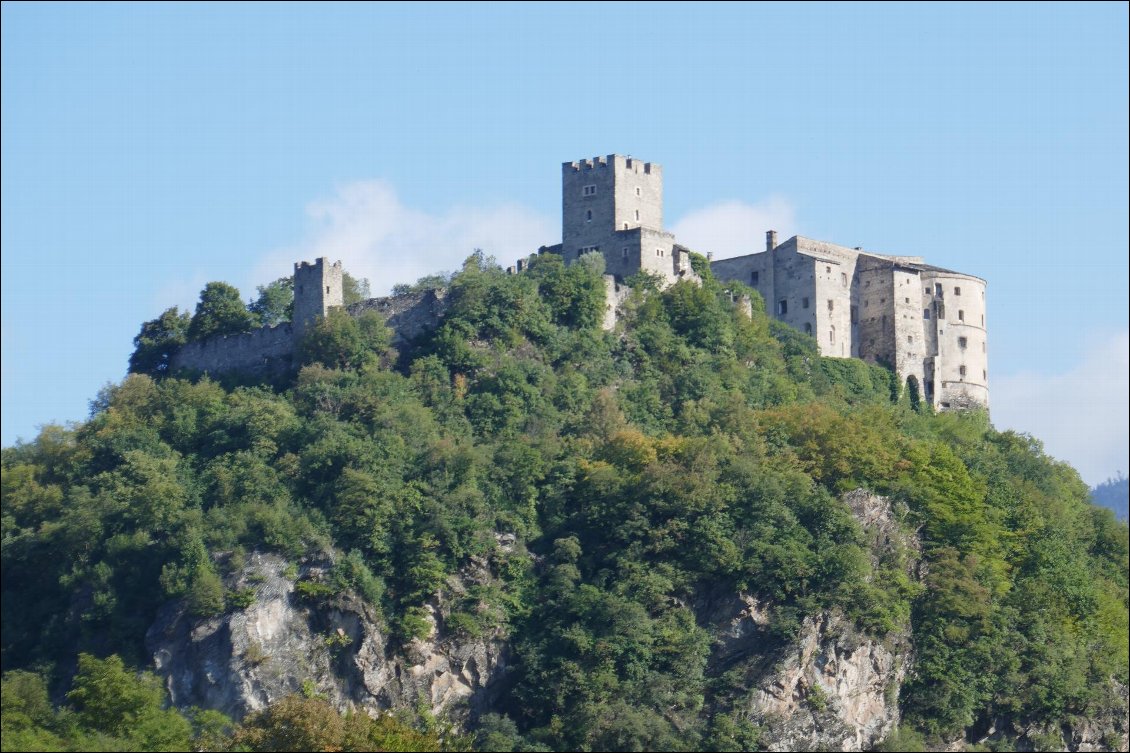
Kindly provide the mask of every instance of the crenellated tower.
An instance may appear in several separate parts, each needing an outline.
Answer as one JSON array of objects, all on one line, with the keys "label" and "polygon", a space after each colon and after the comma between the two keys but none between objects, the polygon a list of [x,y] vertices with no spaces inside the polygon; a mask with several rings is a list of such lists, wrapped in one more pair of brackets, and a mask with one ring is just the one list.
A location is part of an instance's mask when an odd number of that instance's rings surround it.
[{"label": "crenellated tower", "polygon": [[340,261],[331,264],[327,258],[322,257],[311,263],[305,261],[296,263],[294,267],[294,308],[292,321],[295,340],[300,339],[308,326],[327,313],[330,308],[343,305],[343,269]]}]

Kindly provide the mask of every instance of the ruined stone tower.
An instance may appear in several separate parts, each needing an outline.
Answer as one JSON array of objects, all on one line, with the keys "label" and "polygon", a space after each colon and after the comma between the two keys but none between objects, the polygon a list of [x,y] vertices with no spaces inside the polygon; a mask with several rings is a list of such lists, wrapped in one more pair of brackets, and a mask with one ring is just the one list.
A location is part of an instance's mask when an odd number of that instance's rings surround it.
[{"label": "ruined stone tower", "polygon": [[319,258],[312,264],[304,261],[295,263],[293,280],[294,288],[293,335],[296,341],[301,338],[307,327],[326,314],[330,307],[343,306],[343,273],[340,261],[331,264],[328,258]]}]

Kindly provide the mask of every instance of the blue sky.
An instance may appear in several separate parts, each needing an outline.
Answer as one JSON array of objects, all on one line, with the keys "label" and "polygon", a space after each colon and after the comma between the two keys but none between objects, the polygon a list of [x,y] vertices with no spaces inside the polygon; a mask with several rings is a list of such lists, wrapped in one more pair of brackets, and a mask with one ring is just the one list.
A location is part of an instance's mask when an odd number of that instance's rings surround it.
[{"label": "blue sky", "polygon": [[687,244],[721,257],[762,249],[767,228],[890,253],[910,254],[988,279],[990,384],[996,426],[1031,431],[1093,484],[1127,468],[1128,20],[1126,4],[895,5],[891,4],[683,5],[672,4],[114,5],[4,3],[2,7],[2,441],[32,438],[42,423],[81,420],[100,386],[121,378],[140,323],[172,305],[191,306],[205,281],[228,280],[251,296],[255,286],[288,273],[293,260],[329,254],[372,281],[374,292],[459,263],[476,246],[508,261],[560,237],[560,162],[616,152],[664,164],[666,224]]}]

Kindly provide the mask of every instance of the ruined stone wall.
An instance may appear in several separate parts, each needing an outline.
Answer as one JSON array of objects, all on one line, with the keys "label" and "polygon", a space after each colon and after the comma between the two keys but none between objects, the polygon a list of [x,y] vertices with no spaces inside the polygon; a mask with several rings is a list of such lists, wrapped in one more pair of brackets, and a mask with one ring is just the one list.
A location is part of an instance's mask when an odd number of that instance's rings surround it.
[{"label": "ruined stone wall", "polygon": [[[293,354],[305,331],[294,328],[291,322],[271,327],[265,327],[251,332],[211,338],[186,344],[171,359],[171,370],[185,370],[217,374],[238,371],[253,377],[272,377],[282,375],[294,368]],[[445,290],[431,290],[391,297],[369,299],[350,306],[346,309],[353,317],[367,311],[375,311],[384,317],[392,332],[392,345],[397,346],[405,344],[438,327],[446,310]]]},{"label": "ruined stone wall", "polygon": [[292,357],[294,346],[294,334],[290,322],[271,327],[266,327],[246,333],[212,337],[202,341],[186,343],[172,358],[170,365],[173,372],[181,369],[216,374],[234,371],[240,371],[252,376],[269,377],[284,373],[292,368]]},{"label": "ruined stone wall", "polygon": [[350,305],[346,310],[355,317],[367,311],[375,311],[385,318],[386,322],[392,331],[392,344],[396,346],[411,342],[438,327],[447,309],[446,290],[429,290],[421,292],[389,297],[371,299]]}]

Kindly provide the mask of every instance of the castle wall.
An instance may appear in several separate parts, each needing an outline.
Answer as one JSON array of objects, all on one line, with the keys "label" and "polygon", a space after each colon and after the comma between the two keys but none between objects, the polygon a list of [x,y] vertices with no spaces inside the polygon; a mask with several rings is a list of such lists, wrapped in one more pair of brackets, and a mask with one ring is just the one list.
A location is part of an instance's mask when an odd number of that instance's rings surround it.
[{"label": "castle wall", "polygon": [[392,331],[392,345],[396,346],[408,343],[437,328],[447,310],[447,302],[444,290],[430,290],[422,292],[389,297],[371,299],[350,305],[346,310],[355,317],[367,311],[375,311],[385,318],[386,322]]},{"label": "castle wall", "polygon": [[798,256],[810,258],[813,296],[811,303],[813,324],[822,355],[832,357],[850,357],[857,354],[852,328],[852,286],[858,254],[845,248],[804,238],[797,238]]},{"label": "castle wall", "polygon": [[287,372],[293,365],[294,333],[290,322],[270,327],[266,327],[246,333],[212,337],[205,340],[185,344],[171,357],[170,365],[173,372],[182,369],[216,374],[234,371],[240,371],[255,376],[269,377]]},{"label": "castle wall", "polygon": [[934,385],[934,404],[940,408],[964,408],[975,404],[989,406],[985,282],[979,278],[958,273],[927,268],[923,275],[923,293],[929,286],[935,312],[931,321],[937,348],[932,381]]},{"label": "castle wall", "polygon": [[988,405],[984,280],[923,264],[920,257],[881,255],[798,236],[777,246],[774,233],[768,234],[771,251],[712,262],[711,268],[717,278],[739,280],[758,289],[765,299],[767,311],[777,319],[814,337],[823,356],[855,357],[892,366],[904,384],[915,381],[920,396],[939,409]]}]

